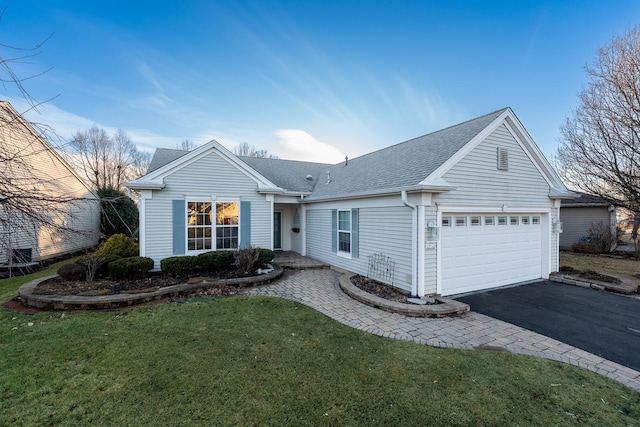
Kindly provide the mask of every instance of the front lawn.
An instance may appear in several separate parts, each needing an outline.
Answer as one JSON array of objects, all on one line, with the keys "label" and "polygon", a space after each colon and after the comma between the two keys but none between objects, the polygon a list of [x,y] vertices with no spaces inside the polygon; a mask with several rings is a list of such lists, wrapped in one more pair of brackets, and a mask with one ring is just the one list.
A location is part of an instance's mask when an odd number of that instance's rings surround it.
[{"label": "front lawn", "polygon": [[[239,425],[367,425],[520,425],[535,426],[564,425],[640,425],[640,393],[593,373],[575,367],[535,358],[487,351],[447,350],[382,338],[346,327],[304,306],[281,299],[257,297],[203,298],[110,312],[54,312],[26,315],[0,310],[0,425],[167,425]],[[0,290],[8,293],[0,280]]]}]

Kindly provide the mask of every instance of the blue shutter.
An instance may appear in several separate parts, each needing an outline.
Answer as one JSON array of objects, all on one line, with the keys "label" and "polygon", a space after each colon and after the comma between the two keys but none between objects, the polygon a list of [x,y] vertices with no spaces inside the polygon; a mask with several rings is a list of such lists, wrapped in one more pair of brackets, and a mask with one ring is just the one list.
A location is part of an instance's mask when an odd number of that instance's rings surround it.
[{"label": "blue shutter", "polygon": [[173,255],[181,255],[185,254],[186,226],[186,213],[185,200],[172,200],[172,218],[173,240]]},{"label": "blue shutter", "polygon": [[352,257],[359,258],[359,209],[352,209],[351,214],[352,218],[351,225],[351,251]]},{"label": "blue shutter", "polygon": [[250,201],[240,201],[240,236],[239,247],[244,248],[251,246],[251,212]]},{"label": "blue shutter", "polygon": [[332,229],[331,230],[332,235],[331,240],[331,249],[333,253],[337,252],[337,210],[333,209],[331,212]]}]

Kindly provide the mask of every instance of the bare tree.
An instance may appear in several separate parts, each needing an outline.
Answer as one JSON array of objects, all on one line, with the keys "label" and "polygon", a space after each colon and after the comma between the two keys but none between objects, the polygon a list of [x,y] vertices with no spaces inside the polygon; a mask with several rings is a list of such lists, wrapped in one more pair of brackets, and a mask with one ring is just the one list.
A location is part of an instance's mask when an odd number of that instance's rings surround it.
[{"label": "bare tree", "polygon": [[176,149],[186,151],[191,151],[195,149],[196,148],[196,144],[192,141],[188,139],[184,139],[180,144],[176,144]]},{"label": "bare tree", "polygon": [[279,157],[268,152],[268,150],[262,149],[257,149],[256,147],[249,144],[247,142],[238,144],[233,150],[233,153],[238,156],[252,157],[277,159]]},{"label": "bare tree", "polygon": [[71,154],[76,155],[76,161],[84,176],[96,191],[102,189],[120,189],[124,182],[141,176],[148,165],[150,155],[139,151],[124,130],[118,129],[112,138],[104,129],[94,126],[89,129],[76,132],[70,142]]},{"label": "bare tree", "polygon": [[557,159],[560,170],[569,184],[582,191],[600,196],[616,206],[623,207],[633,212],[636,218],[633,231],[633,239],[637,238],[640,215],[640,26],[635,26],[619,36],[614,36],[606,46],[599,48],[592,64],[584,67],[589,81],[579,94],[579,104],[562,124]]}]

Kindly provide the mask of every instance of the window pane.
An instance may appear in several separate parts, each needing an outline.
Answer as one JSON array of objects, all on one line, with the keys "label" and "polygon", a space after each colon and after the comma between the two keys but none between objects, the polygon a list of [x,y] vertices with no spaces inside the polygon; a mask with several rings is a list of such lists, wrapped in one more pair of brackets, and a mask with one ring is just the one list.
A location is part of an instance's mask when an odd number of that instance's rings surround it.
[{"label": "window pane", "polygon": [[519,217],[517,216],[510,216],[510,225],[518,225],[519,221]]},{"label": "window pane", "polygon": [[346,252],[350,253],[350,233],[344,232],[340,232],[338,233],[339,243],[339,251],[344,252]]},{"label": "window pane", "polygon": [[451,224],[451,217],[447,216],[443,216],[441,225],[444,227],[452,225]]},{"label": "window pane", "polygon": [[533,216],[532,219],[532,224],[539,224],[540,222],[540,217],[538,216]]},{"label": "window pane", "polygon": [[351,211],[339,211],[338,214],[338,229],[341,231],[351,231],[350,224]]},{"label": "window pane", "polygon": [[492,216],[486,216],[485,215],[484,220],[485,225],[494,225],[494,217]]},{"label": "window pane", "polygon": [[506,225],[507,223],[507,217],[505,216],[498,216],[498,225]]},{"label": "window pane", "polygon": [[472,226],[477,226],[481,225],[480,218],[479,216],[472,216],[470,220]]}]

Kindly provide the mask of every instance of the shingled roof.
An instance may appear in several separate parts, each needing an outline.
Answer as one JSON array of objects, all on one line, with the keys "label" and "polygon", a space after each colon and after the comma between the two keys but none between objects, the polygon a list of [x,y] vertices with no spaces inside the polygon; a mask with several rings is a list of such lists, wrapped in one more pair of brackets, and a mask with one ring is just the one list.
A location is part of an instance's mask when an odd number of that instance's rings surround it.
[{"label": "shingled roof", "polygon": [[[459,124],[440,130],[334,165],[319,163],[277,159],[234,156],[215,141],[194,151],[193,155],[198,154],[198,150],[206,150],[216,147],[229,159],[247,166],[247,170],[257,174],[256,179],[269,180],[262,183],[272,187],[259,190],[304,194],[306,201],[339,199],[424,189],[428,187],[431,191],[446,191],[452,188],[434,173],[443,166],[459,152],[463,153],[470,143],[500,117],[511,110],[504,108]],[[157,149],[148,171],[149,174],[173,162],[181,162],[180,158],[192,152],[182,150]],[[558,197],[566,197],[569,193],[540,153],[533,153],[543,165]],[[143,177],[131,183],[144,188],[147,177]],[[512,112],[505,115],[508,121],[517,120]],[[163,188],[161,183],[154,181],[156,188]],[[157,179],[157,172],[150,177],[152,181]],[[515,124],[519,136],[526,138],[520,132]]]}]

